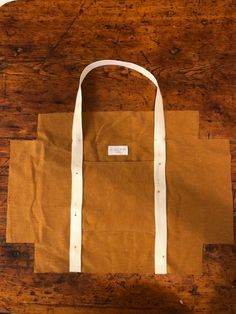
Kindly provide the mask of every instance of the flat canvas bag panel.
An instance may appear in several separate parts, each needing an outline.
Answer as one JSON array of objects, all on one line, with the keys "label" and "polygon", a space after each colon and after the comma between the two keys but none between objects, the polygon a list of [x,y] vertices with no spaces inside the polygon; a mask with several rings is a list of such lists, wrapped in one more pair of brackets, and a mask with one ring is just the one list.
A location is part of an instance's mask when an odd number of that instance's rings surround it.
[{"label": "flat canvas bag panel", "polygon": [[[154,259],[155,234],[154,199],[154,117],[154,112],[84,112],[83,117],[83,192],[82,225],[82,271],[95,272],[155,272]],[[166,167],[167,181],[167,202],[168,240],[167,271],[173,273],[201,273],[202,243],[232,243],[232,197],[231,193],[229,144],[227,140],[198,140],[199,116],[194,112],[165,112],[166,127],[167,163]],[[37,141],[12,141],[11,146],[7,238],[8,242],[35,242],[35,272],[64,272],[69,270],[70,236],[71,169],[71,143],[72,113],[39,115],[38,136]],[[108,155],[108,145],[117,146],[122,144],[129,146],[128,155]],[[20,181],[25,184],[23,189],[37,192],[29,194],[29,201],[24,204],[25,193],[17,204],[17,195],[22,191]],[[27,234],[18,227],[14,228],[14,222],[21,218],[32,232]],[[16,163],[22,155],[24,161],[21,165],[27,175],[20,176],[20,170]],[[37,178],[33,183],[34,190],[31,183],[32,177]],[[222,185],[221,194],[217,193]]]},{"label": "flat canvas bag panel", "polygon": [[[90,272],[131,272],[135,271],[146,272],[154,272],[154,259],[153,255],[154,239],[153,209],[152,198],[146,196],[145,209],[134,204],[138,192],[143,195],[149,195],[153,187],[153,178],[151,169],[153,162],[153,112],[110,112],[105,115],[101,112],[85,112],[83,116],[84,124],[84,164],[89,166],[84,173],[84,192],[83,225],[83,230],[89,233],[90,247],[84,238],[82,260],[82,270]],[[168,273],[201,273],[203,243],[232,243],[232,196],[230,192],[230,165],[229,144],[227,140],[198,140],[198,114],[194,112],[176,112],[166,111],[165,115],[167,136],[167,159],[168,249]],[[12,141],[11,148],[14,158],[10,161],[8,240],[21,238],[21,242],[26,242],[29,235],[22,230],[19,218],[20,217],[25,226],[28,222],[25,217],[32,216],[32,208],[16,201],[18,192],[24,193],[20,201],[27,195],[27,190],[32,188],[20,170],[18,166],[34,168],[34,175],[36,179],[37,200],[33,195],[27,204],[33,204],[33,218],[37,212],[38,227],[35,233],[35,272],[65,272],[69,270],[69,239],[71,176],[70,166],[71,156],[70,152],[72,117],[71,113],[39,115],[38,141]],[[122,158],[122,162],[110,163],[111,167],[118,169],[118,177],[101,172],[97,177],[96,163],[100,169],[106,168],[107,153],[104,149],[104,142],[109,143],[115,134],[119,141],[125,139],[134,152],[134,156],[129,156],[130,160],[143,160],[142,171],[133,172],[133,181],[142,182],[144,172],[147,184],[141,186],[135,183],[129,185],[136,188],[132,194],[126,182],[122,187],[120,164],[124,164],[125,156],[113,156],[117,158]],[[105,189],[101,183],[101,177],[106,177],[110,181],[114,179],[115,184],[108,184],[117,188],[104,194]],[[136,225],[140,227],[136,229],[142,236],[142,242],[133,237],[131,242],[127,240],[128,231],[132,234]],[[120,207],[112,205],[117,203],[116,196],[122,197],[126,210],[119,211]],[[113,211],[101,214],[101,208],[110,202]],[[124,237],[117,240],[111,237],[116,229]],[[113,131],[115,122],[119,121],[122,132]],[[137,211],[137,206],[141,215],[130,216],[130,210]],[[135,250],[143,259],[141,264],[134,254]],[[33,144],[37,146],[38,158],[35,159],[35,149],[31,149]],[[98,130],[103,126],[104,131],[97,137]],[[17,157],[25,155],[25,164]],[[127,251],[131,254],[127,263]],[[124,248],[126,254],[120,254]],[[141,148],[139,143],[146,143]],[[43,160],[44,166],[39,165]],[[146,220],[146,227],[142,226]],[[15,196],[12,200],[11,195]]]}]

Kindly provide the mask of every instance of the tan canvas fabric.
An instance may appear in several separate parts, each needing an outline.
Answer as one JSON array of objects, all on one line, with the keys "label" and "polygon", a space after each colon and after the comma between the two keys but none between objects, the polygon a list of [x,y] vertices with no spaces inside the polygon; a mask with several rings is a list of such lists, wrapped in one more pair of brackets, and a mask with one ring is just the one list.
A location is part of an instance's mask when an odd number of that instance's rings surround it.
[{"label": "tan canvas fabric", "polygon": [[[154,272],[154,242],[155,228],[154,223],[153,170],[153,112],[118,112],[83,112],[84,146],[84,170],[82,271],[91,272]],[[233,243],[232,205],[229,140],[198,140],[199,117],[197,112],[165,111],[167,139],[167,166],[168,256],[168,273],[201,273],[203,243]],[[11,141],[11,148],[8,209],[7,242],[35,242],[35,272],[65,272],[69,270],[69,240],[71,177],[70,173],[72,113],[39,115],[38,128],[38,139],[34,141]],[[107,156],[107,145],[129,145],[129,156]]]}]

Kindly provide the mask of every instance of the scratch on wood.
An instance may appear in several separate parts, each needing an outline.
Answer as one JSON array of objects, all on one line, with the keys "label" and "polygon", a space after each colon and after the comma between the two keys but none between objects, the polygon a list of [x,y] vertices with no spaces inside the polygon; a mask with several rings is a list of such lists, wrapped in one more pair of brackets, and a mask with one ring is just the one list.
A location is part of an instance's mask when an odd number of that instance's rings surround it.
[{"label": "scratch on wood", "polygon": [[145,59],[148,63],[150,66],[151,64],[149,60],[146,55],[145,55],[143,51],[141,51],[141,53]]},{"label": "scratch on wood", "polygon": [[84,10],[83,10],[85,2],[83,2],[80,7],[75,17],[74,18],[69,24],[67,28],[60,36],[56,43],[51,47],[49,49],[48,53],[45,57],[45,59],[42,65],[43,66],[47,60],[51,57],[58,47],[62,42],[66,36],[70,31],[75,23],[79,17],[83,14]]}]

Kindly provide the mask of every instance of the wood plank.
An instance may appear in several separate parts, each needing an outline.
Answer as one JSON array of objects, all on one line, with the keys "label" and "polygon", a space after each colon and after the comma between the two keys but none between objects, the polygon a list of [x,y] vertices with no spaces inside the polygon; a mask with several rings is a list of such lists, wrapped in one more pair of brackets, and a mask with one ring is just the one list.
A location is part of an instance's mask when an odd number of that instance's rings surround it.
[{"label": "wood plank", "polygon": [[[83,307],[57,307],[37,305],[28,305],[30,306],[24,305],[26,306],[21,306],[11,307],[12,311],[14,311],[15,312],[11,314],[17,313],[26,314],[98,314],[102,313],[107,314],[121,314],[119,313],[126,314],[152,314],[161,313],[154,309],[138,309],[116,308],[94,307],[93,308],[85,306]],[[179,306],[180,309],[178,310],[175,309],[176,313],[189,313],[189,311],[185,310],[185,305]],[[12,313],[6,312],[0,312],[2,314],[10,314]]]},{"label": "wood plank", "polygon": [[157,310],[164,311],[177,311],[181,308],[189,311],[223,313],[231,313],[235,307],[235,274],[236,250],[229,245],[206,245],[204,253],[204,272],[202,276],[180,276],[168,275],[162,276],[131,274],[126,275],[118,274],[97,275],[93,274],[33,274],[32,246],[26,245],[4,245],[0,246],[1,265],[0,277],[4,287],[0,286],[0,291],[2,298],[2,305],[12,309],[16,306],[29,305],[33,306],[37,304],[51,306],[62,306],[66,304],[73,306],[87,306],[93,304],[94,307],[101,306],[110,307]]},{"label": "wood plank", "polygon": [[[20,74],[9,74],[15,73],[13,68],[17,68],[15,63],[6,75],[6,99],[2,103],[2,110],[9,113],[14,112],[30,113],[41,112],[64,112],[73,111],[78,86],[79,74],[81,70],[74,76],[68,77],[68,75],[57,77],[56,72],[49,74],[42,74],[34,73],[32,68],[33,64],[26,66],[19,66]],[[216,91],[206,81],[202,84],[209,87],[209,91],[204,91],[205,88],[198,88],[192,84],[180,80],[178,88],[174,82],[171,91],[167,91],[161,86],[164,102],[165,110],[199,110],[201,114],[200,132],[200,136],[205,137],[221,138],[223,137],[233,139],[236,133],[236,110],[234,106],[235,100],[231,93],[230,86],[221,85],[222,91],[216,88]],[[111,66],[104,69],[95,70],[86,80],[83,88],[84,102],[83,110],[153,110],[154,98],[155,91],[153,87],[149,82],[133,72],[122,69],[115,69]],[[28,122],[27,116],[22,115],[21,121],[25,116]],[[222,79],[218,78],[219,86]],[[168,83],[168,76],[164,81]],[[56,71],[60,71],[60,65]],[[10,114],[6,117],[10,118]]]},{"label": "wood plank", "polygon": [[37,121],[37,115],[35,114],[17,114],[0,113],[0,136],[3,140],[3,138],[8,139],[14,139],[18,138],[23,139],[32,139],[36,137]]}]

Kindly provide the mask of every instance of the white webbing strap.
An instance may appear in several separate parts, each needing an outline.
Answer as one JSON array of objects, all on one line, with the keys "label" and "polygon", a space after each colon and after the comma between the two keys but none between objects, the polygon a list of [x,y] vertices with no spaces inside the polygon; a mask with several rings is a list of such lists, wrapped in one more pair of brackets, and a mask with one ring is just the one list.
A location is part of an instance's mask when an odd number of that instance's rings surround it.
[{"label": "white webbing strap", "polygon": [[167,230],[166,207],[166,181],[165,170],[166,156],[165,133],[165,128],[163,106],[162,98],[156,78],[149,71],[138,65],[128,62],[113,60],[102,60],[89,64],[82,72],[80,78],[73,120],[72,135],[72,155],[71,160],[72,182],[71,205],[70,238],[70,255],[69,264],[70,272],[81,272],[82,231],[82,212],[83,190],[83,142],[82,119],[82,93],[81,86],[84,79],[90,71],[98,67],[109,65],[123,66],[130,69],[135,70],[151,80],[156,86],[156,93],[154,115],[154,185],[155,233],[155,274],[163,274],[167,273]]}]

